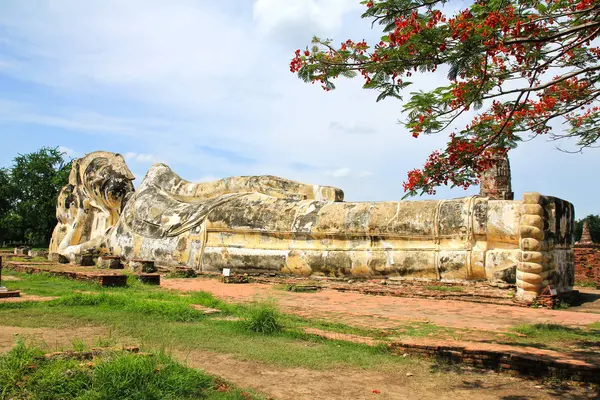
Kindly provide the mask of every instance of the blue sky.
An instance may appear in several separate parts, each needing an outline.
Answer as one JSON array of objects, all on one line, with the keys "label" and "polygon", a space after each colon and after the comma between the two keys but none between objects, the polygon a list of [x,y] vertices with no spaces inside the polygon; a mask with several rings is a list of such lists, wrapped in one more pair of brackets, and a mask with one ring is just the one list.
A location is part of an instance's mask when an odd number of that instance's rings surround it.
[{"label": "blue sky", "polygon": [[[362,7],[357,0],[224,0],[220,1],[186,0],[85,0],[2,0],[0,14],[0,166],[6,166],[17,153],[32,152],[43,146],[60,146],[73,158],[98,149],[123,153],[139,181],[153,162],[166,162],[185,179],[196,181],[235,175],[271,174],[306,182],[342,187],[349,201],[401,199],[402,183],[408,170],[422,165],[430,151],[443,146],[448,137],[440,136],[413,139],[397,121],[402,118],[400,102],[392,99],[376,104],[377,93],[361,89],[360,81],[340,81],[336,91],[326,93],[317,87],[303,83],[287,70],[294,50],[305,46],[314,34],[344,40],[348,38],[377,40],[379,33],[371,30],[369,21],[359,20]],[[589,150],[581,154],[565,154],[554,149],[555,144],[538,138],[511,152],[514,192],[519,199],[525,191],[537,191],[574,202],[578,217],[600,212],[599,150]],[[416,77],[413,88],[428,89],[444,83],[444,73]],[[441,189],[436,198],[458,197],[477,193],[477,187],[468,191]]]}]

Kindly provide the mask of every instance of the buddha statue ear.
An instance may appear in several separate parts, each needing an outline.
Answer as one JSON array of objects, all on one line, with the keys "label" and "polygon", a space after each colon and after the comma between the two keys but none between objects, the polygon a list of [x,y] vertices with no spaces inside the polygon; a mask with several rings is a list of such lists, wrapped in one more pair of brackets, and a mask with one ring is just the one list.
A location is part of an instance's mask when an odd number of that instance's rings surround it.
[{"label": "buddha statue ear", "polygon": [[130,171],[124,158],[121,154],[117,153],[116,152],[115,157],[116,158],[120,160],[118,161],[122,161],[121,163],[117,162],[115,165],[117,169],[117,172],[121,173],[125,178],[132,181],[135,180],[135,175]]}]

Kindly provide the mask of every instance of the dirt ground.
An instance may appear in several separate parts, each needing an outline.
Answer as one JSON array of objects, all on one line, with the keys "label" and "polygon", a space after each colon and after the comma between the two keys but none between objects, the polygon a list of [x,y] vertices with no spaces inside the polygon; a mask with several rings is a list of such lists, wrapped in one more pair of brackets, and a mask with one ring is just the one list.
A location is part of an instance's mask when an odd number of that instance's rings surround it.
[{"label": "dirt ground", "polygon": [[66,349],[72,349],[73,341],[79,340],[83,340],[85,344],[91,347],[95,346],[97,338],[106,338],[109,333],[108,329],[100,327],[88,327],[74,328],[66,330],[47,328],[29,328],[9,326],[0,326],[0,352],[5,352],[11,349],[19,338],[30,344],[37,344],[50,351],[56,351]]},{"label": "dirt ground", "polygon": [[[224,284],[215,279],[196,278],[194,279],[164,279],[161,283],[162,287],[180,291],[206,291],[222,299],[237,302],[245,302],[261,299],[274,299],[282,311],[310,318],[324,319],[342,322],[349,325],[387,329],[400,327],[408,321],[428,321],[437,325],[454,328],[483,330],[500,332],[507,331],[510,327],[521,324],[551,323],[577,327],[600,321],[600,314],[578,311],[590,311],[584,308],[573,308],[577,311],[561,310],[537,309],[504,305],[471,303],[462,301],[378,296],[324,289],[314,293],[289,292],[275,289],[272,285],[256,283],[240,284]],[[593,308],[594,300],[600,302],[600,291],[590,292],[590,303],[587,307]]]},{"label": "dirt ground", "polygon": [[228,355],[203,352],[192,352],[188,354],[177,354],[180,359],[187,361],[188,365],[205,370],[214,375],[222,376],[239,386],[248,387],[278,399],[295,399],[302,400],[325,399],[337,400],[358,399],[520,399],[537,399],[568,398],[577,399],[594,398],[592,394],[588,396],[582,388],[555,389],[532,381],[491,373],[482,374],[474,373],[454,373],[442,374],[407,366],[395,371],[380,372],[354,369],[319,371],[300,368],[280,368],[252,361],[239,361]]},{"label": "dirt ground", "polygon": [[[534,381],[492,373],[451,372],[439,373],[418,365],[399,366],[396,371],[377,371],[353,369],[320,371],[301,368],[284,368],[253,361],[237,359],[229,355],[202,351],[175,352],[174,356],[187,365],[204,370],[211,374],[220,376],[240,387],[249,388],[275,399],[295,399],[299,400],[328,399],[335,400],[358,399],[500,399],[508,400],[525,399],[591,399],[595,396],[578,386],[557,388]],[[108,335],[108,329],[92,327],[64,330],[45,328],[27,328],[4,326],[0,328],[0,351],[6,351],[13,345],[15,338],[20,337],[32,342],[46,344],[50,350],[70,348],[73,340],[79,339],[92,346],[98,337]]]}]

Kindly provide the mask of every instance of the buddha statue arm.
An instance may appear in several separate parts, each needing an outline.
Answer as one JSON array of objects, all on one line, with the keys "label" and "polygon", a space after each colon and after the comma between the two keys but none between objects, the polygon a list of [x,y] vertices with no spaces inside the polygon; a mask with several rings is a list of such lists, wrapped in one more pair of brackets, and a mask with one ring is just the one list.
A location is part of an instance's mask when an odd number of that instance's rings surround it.
[{"label": "buddha statue arm", "polygon": [[151,185],[157,187],[183,202],[203,202],[226,194],[239,193],[259,193],[278,198],[284,198],[296,200],[319,200],[339,202],[343,200],[344,195],[342,190],[331,186],[312,185],[268,175],[262,176],[237,176],[209,182],[194,183],[184,180],[176,174],[167,166],[163,164],[154,164],[148,173],[142,184],[142,188],[146,185]]}]

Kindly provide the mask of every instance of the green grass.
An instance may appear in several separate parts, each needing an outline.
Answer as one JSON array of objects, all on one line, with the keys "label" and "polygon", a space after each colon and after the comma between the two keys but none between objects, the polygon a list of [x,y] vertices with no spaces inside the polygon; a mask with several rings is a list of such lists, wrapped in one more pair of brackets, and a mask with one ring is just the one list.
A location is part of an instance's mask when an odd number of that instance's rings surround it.
[{"label": "green grass", "polygon": [[517,344],[558,350],[567,352],[572,351],[573,347],[586,349],[590,347],[590,351],[595,351],[600,345],[600,323],[595,323],[587,326],[579,328],[571,327],[555,324],[529,324],[516,326],[511,329],[516,334],[507,333],[508,340],[502,342],[508,344]]},{"label": "green grass", "polygon": [[461,292],[465,290],[463,287],[455,286],[425,286],[425,289],[429,290],[447,292]]},{"label": "green grass", "polygon": [[[40,294],[60,297],[54,301],[34,303],[0,303],[0,319],[5,326],[69,328],[88,325],[109,327],[119,337],[131,339],[144,346],[155,349],[167,348],[184,351],[203,350],[231,354],[239,358],[260,361],[283,366],[323,369],[345,366],[364,368],[384,368],[421,362],[396,357],[387,353],[384,348],[375,348],[360,344],[332,341],[303,333],[302,328],[311,327],[337,332],[357,334],[367,336],[382,334],[378,331],[351,327],[341,324],[308,320],[298,317],[277,312],[273,305],[258,304],[240,305],[226,303],[205,292],[181,293],[143,285],[131,278],[129,287],[104,289],[93,283],[73,281],[57,277],[10,273],[24,279],[20,281],[11,281],[11,286],[31,294]],[[221,313],[208,316],[190,307],[191,303],[219,309]],[[235,320],[223,319],[229,315],[239,318]],[[251,321],[258,322],[253,330],[250,326]],[[411,331],[419,332],[420,328],[416,326]],[[427,327],[427,333],[435,328]]]},{"label": "green grass", "polygon": [[249,307],[246,312],[247,313],[244,322],[244,326],[250,331],[268,335],[281,332],[282,330],[281,318],[280,314],[275,307],[274,304],[259,303]]},{"label": "green grass", "polygon": [[[199,371],[183,366],[164,353],[145,355],[122,352],[108,352],[88,362],[72,358],[56,359],[45,359],[40,348],[27,346],[22,342],[18,342],[10,352],[0,357],[0,393],[2,398],[13,399],[65,399],[94,400],[123,399],[127,400],[150,399],[251,399],[256,397],[247,392],[243,392]],[[225,391],[218,391],[218,387],[229,389]],[[75,351],[81,351],[76,346]]]},{"label": "green grass", "polygon": [[576,328],[553,324],[533,324],[529,325],[522,325],[514,327],[513,330],[518,333],[522,334],[531,339],[537,339],[552,343],[552,342],[556,342],[578,340],[596,339],[600,340],[600,328],[599,324],[592,324],[586,328]]},{"label": "green grass", "polygon": [[575,282],[575,286],[586,287],[596,288],[597,284],[594,280],[590,279],[589,280],[577,281]]},{"label": "green grass", "polygon": [[[379,365],[392,366],[404,361],[386,354],[381,348],[371,348],[365,345],[330,341],[302,332],[307,327],[376,338],[385,341],[392,338],[415,337],[450,337],[460,339],[461,332],[429,323],[408,322],[401,327],[385,330],[350,326],[336,322],[313,320],[278,312],[272,304],[231,304],[218,299],[206,292],[182,293],[144,285],[131,277],[126,288],[101,288],[96,283],[76,281],[45,275],[15,274],[23,280],[7,282],[11,289],[18,289],[25,293],[59,297],[51,302],[0,303],[0,320],[6,325],[33,327],[45,326],[59,328],[90,325],[109,327],[121,337],[131,338],[151,348],[171,348],[189,351],[196,349],[232,354],[240,358],[257,360],[285,366],[325,369],[342,365],[363,368],[379,368]],[[600,341],[600,323],[585,328],[577,329],[545,325],[527,325],[516,327],[513,334],[507,334],[501,341],[508,344],[531,345],[565,350],[570,345],[592,346]],[[221,310],[221,313],[208,316],[192,308],[192,303]],[[233,316],[238,320],[224,320],[223,316]]]}]

